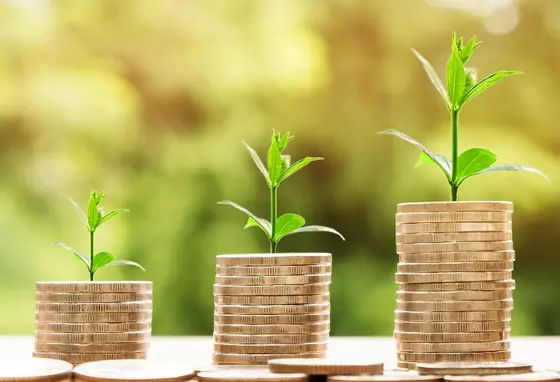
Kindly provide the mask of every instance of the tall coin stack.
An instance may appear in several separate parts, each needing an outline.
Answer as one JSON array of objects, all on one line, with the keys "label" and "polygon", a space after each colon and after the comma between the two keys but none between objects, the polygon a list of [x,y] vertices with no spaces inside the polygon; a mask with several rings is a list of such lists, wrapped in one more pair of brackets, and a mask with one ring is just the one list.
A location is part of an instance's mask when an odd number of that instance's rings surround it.
[{"label": "tall coin stack", "polygon": [[36,300],[35,345],[34,357],[49,358],[64,360],[75,365],[92,361],[115,359],[145,359],[148,350],[151,332],[152,308],[152,282],[38,282],[37,285]]},{"label": "tall coin stack", "polygon": [[214,288],[214,365],[265,365],[270,358],[310,358],[325,357],[330,327],[330,288],[332,256],[325,253],[309,254],[291,254],[225,255],[217,256],[216,281]]},{"label": "tall coin stack", "polygon": [[513,290],[515,285],[512,275],[514,256],[511,226],[513,204],[509,202],[441,202],[437,203],[411,203],[399,204],[396,217],[397,247],[399,258],[396,281],[399,285],[395,315],[394,336],[396,340],[399,366],[413,369],[416,363],[506,361],[510,359],[510,345],[509,338],[511,313],[513,308]]}]

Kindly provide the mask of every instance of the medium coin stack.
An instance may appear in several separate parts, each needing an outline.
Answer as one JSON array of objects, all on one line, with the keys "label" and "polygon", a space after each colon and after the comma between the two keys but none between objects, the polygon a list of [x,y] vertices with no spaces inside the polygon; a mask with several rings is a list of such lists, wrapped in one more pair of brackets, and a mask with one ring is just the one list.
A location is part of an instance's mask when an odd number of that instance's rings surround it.
[{"label": "medium coin stack", "polygon": [[266,365],[269,359],[278,358],[325,358],[330,327],[330,291],[332,255],[324,253],[314,253],[296,254],[283,254],[229,255],[217,255],[216,280],[214,287],[214,365]]},{"label": "medium coin stack", "polygon": [[152,307],[152,282],[38,282],[37,286],[36,299],[35,348],[33,355],[37,357],[64,360],[75,365],[87,362],[116,359],[145,359],[148,350],[151,333]]},{"label": "medium coin stack", "polygon": [[399,366],[413,369],[416,363],[509,361],[510,357],[510,345],[509,338],[511,314],[513,307],[513,290],[515,285],[512,276],[514,257],[511,226],[513,204],[509,202],[441,202],[437,203],[413,203],[399,204],[396,219],[398,263],[396,281],[399,285],[394,333],[397,344]]}]

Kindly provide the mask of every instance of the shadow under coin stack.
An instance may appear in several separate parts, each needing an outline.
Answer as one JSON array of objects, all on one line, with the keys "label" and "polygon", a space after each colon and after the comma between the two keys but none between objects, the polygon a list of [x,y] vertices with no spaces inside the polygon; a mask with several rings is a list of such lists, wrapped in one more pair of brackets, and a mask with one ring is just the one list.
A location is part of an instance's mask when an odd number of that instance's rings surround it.
[{"label": "shadow under coin stack", "polygon": [[38,282],[37,286],[36,301],[35,346],[34,357],[51,358],[67,361],[75,365],[92,361],[116,359],[146,359],[151,333],[152,307],[152,282],[70,282],[66,283],[48,282]]},{"label": "shadow under coin stack", "polygon": [[217,255],[216,280],[214,287],[214,365],[265,365],[270,358],[325,358],[330,327],[330,293],[332,255],[323,253],[313,254]]},{"label": "shadow under coin stack", "polygon": [[513,290],[515,285],[512,275],[514,256],[511,227],[513,204],[508,202],[440,202],[436,203],[411,203],[399,204],[396,219],[398,263],[396,281],[399,285],[395,315],[394,336],[396,340],[399,366],[414,369],[416,363],[509,361],[511,355],[509,338],[511,312],[513,308]]}]

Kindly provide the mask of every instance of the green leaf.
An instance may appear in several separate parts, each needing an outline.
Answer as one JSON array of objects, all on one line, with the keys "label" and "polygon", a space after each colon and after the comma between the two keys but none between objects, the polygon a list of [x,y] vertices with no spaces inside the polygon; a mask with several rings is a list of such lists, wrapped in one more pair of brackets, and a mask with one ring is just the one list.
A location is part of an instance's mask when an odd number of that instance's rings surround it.
[{"label": "green leaf", "polygon": [[267,170],[265,166],[258,155],[255,150],[250,147],[247,143],[243,142],[243,143],[249,152],[254,162],[261,173],[262,173],[266,180],[268,185],[269,185],[270,187],[271,183]]},{"label": "green leaf", "polygon": [[424,69],[432,83],[443,99],[447,107],[450,108],[450,103],[448,95],[446,90],[442,82],[434,69],[430,63],[413,48],[412,51],[423,65]]},{"label": "green leaf", "polygon": [[291,164],[291,156],[289,155],[281,155],[282,159],[283,160],[285,169],[287,169]]},{"label": "green leaf", "polygon": [[453,35],[454,41],[452,45],[452,52],[447,64],[447,90],[450,103],[454,110],[459,110],[461,105],[460,101],[463,97],[464,87],[465,89],[466,76],[464,66],[459,56],[459,53],[455,43],[455,35]]},{"label": "green leaf", "polygon": [[519,71],[509,71],[501,70],[486,77],[474,85],[472,89],[465,95],[461,103],[461,105],[472,99],[483,92],[487,89],[496,84],[506,77],[514,75],[523,74]]},{"label": "green leaf", "polygon": [[281,176],[279,180],[279,184],[285,180],[297,172],[311,163],[315,161],[319,161],[325,159],[321,157],[306,157],[304,158],[299,160],[294,163],[288,168],[287,168]]},{"label": "green leaf", "polygon": [[432,159],[433,163],[437,164],[439,168],[443,171],[449,181],[451,181],[451,163],[448,159],[441,155],[433,153],[430,151],[423,145],[412,138],[396,130],[392,129],[381,131],[377,134],[393,135],[398,137],[407,142],[411,143],[423,152]]},{"label": "green leaf", "polygon": [[112,218],[123,212],[127,212],[130,210],[124,209],[116,209],[102,216],[98,223],[98,227],[100,226]]},{"label": "green leaf", "polygon": [[146,271],[144,267],[138,263],[133,261],[127,260],[116,260],[111,262],[106,265],[107,267],[116,266],[133,266],[139,268],[143,271],[145,272]]},{"label": "green leaf", "polygon": [[465,82],[465,87],[463,93],[463,98],[465,97],[467,93],[471,90],[476,82],[476,78],[477,70],[476,68],[465,68],[465,75],[466,73]]},{"label": "green leaf", "polygon": [[434,157],[438,158],[439,163],[434,160],[423,151],[422,150],[419,157],[417,162],[414,167],[415,168],[419,167],[424,164],[434,164],[441,169],[440,164],[444,167],[444,171],[445,175],[449,178],[447,174],[452,174],[452,165],[451,160],[444,156],[444,155],[433,153]]},{"label": "green leaf", "polygon": [[[255,220],[251,217],[249,217],[247,222],[243,229],[245,230],[245,229],[253,227],[257,227],[261,229],[269,238],[270,236],[270,235],[268,231]],[[267,226],[271,227],[271,225],[272,224],[265,219],[259,219]],[[270,227],[270,232],[271,230],[271,228]]]},{"label": "green leaf", "polygon": [[474,52],[475,48],[482,43],[480,42],[476,43],[476,36],[473,36],[469,41],[460,51],[460,57],[461,61],[465,64],[470,58]]},{"label": "green leaf", "polygon": [[280,152],[274,143],[270,147],[268,153],[267,161],[268,165],[268,172],[271,183],[273,187],[278,185],[281,174],[282,175],[285,164],[281,156]]},{"label": "green leaf", "polygon": [[83,262],[89,270],[91,268],[90,263],[90,258],[78,252],[71,247],[64,243],[60,242],[54,242],[54,244],[71,252],[75,255],[75,257]]},{"label": "green leaf", "polygon": [[280,137],[280,134],[278,134],[277,145],[278,150],[282,153],[286,147],[289,142],[295,137],[289,133],[291,132],[287,132],[282,138],[278,138]]},{"label": "green leaf", "polygon": [[99,252],[94,256],[92,270],[94,273],[98,270],[106,266],[115,260],[115,255],[111,253],[107,252]]},{"label": "green leaf", "polygon": [[490,172],[500,172],[509,171],[520,172],[518,171],[531,172],[537,174],[543,177],[550,182],[548,176],[541,171],[531,166],[514,164],[501,164],[503,165],[498,165],[484,169],[473,175],[477,175]]},{"label": "green leaf", "polygon": [[69,198],[69,199],[78,215],[88,230],[90,229],[87,218],[82,210],[79,206],[73,199]]},{"label": "green leaf", "polygon": [[244,213],[255,221],[267,235],[270,239],[271,237],[271,223],[264,219],[260,218],[259,218],[245,208],[231,201],[227,200],[223,201],[217,203],[219,204],[226,205],[229,205],[239,210]]},{"label": "green leaf", "polygon": [[103,193],[98,194],[96,191],[91,191],[88,206],[88,224],[91,232],[97,228],[100,217],[100,213],[98,207],[98,206],[102,199],[104,195]]},{"label": "green leaf", "polygon": [[291,231],[285,236],[299,233],[310,232],[325,232],[332,233],[337,235],[343,240],[345,240],[344,236],[334,229],[329,227],[313,225],[314,226],[305,226],[298,229]]},{"label": "green leaf", "polygon": [[491,166],[497,161],[497,157],[492,151],[482,148],[471,148],[462,153],[458,158],[457,167],[457,172],[455,182],[458,186],[467,178]]},{"label": "green leaf", "polygon": [[274,240],[278,242],[281,238],[293,231],[302,227],[305,225],[305,219],[301,216],[296,214],[288,213],[279,217],[276,221],[276,225],[275,229],[276,229]]}]

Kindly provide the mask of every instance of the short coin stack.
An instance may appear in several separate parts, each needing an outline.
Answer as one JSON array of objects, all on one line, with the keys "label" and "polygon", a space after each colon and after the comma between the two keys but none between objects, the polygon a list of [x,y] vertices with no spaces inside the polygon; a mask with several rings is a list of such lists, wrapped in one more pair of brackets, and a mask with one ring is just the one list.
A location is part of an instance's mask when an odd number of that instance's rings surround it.
[{"label": "short coin stack", "polygon": [[217,255],[216,280],[214,287],[214,365],[265,365],[269,359],[290,357],[309,358],[325,357],[330,327],[330,288],[332,258],[331,254],[321,253],[286,254],[231,255]]},{"label": "short coin stack", "polygon": [[36,303],[35,342],[35,357],[59,359],[75,365],[93,361],[115,359],[145,359],[148,350],[151,332],[152,308],[152,282],[41,282],[37,284]]},{"label": "short coin stack", "polygon": [[400,257],[395,281],[399,284],[394,334],[397,344],[399,367],[414,368],[416,363],[509,361],[510,357],[510,346],[509,337],[514,285],[512,278],[514,255],[511,228],[512,202],[441,202],[437,203],[408,203],[399,205],[396,217],[397,227],[397,251]]}]

